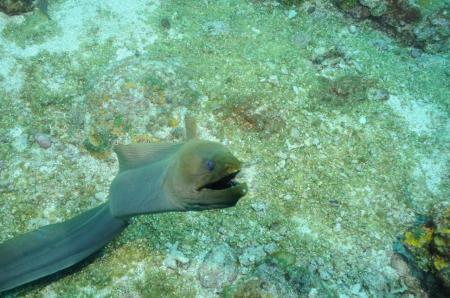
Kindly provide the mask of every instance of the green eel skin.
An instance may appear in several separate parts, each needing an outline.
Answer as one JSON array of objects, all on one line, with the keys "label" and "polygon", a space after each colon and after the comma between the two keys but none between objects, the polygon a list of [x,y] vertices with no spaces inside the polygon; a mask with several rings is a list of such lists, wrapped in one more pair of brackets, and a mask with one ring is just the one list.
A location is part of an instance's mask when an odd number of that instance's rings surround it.
[{"label": "green eel skin", "polygon": [[0,244],[0,292],[8,290],[59,271],[75,264],[89,256],[109,242],[127,226],[127,221],[115,218],[110,214],[108,202],[87,211],[65,222],[45,226],[39,229],[19,236]]},{"label": "green eel skin", "polygon": [[111,184],[108,202],[85,212],[65,222],[45,226],[37,230],[18,236],[0,244],[0,293],[54,273],[78,263],[104,246],[127,226],[127,219],[136,215],[162,212],[202,210],[232,207],[247,193],[247,185],[233,180],[241,168],[241,162],[235,158],[227,148],[219,143],[194,139],[196,135],[195,126],[191,123],[187,134],[191,139],[183,143],[169,144],[134,144],[117,146],[115,150],[119,161],[119,172]]}]

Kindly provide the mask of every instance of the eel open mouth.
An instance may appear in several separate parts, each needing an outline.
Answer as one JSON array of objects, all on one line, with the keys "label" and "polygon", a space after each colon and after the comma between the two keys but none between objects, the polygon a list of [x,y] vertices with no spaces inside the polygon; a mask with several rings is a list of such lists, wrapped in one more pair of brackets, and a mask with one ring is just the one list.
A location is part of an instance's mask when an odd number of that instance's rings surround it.
[{"label": "eel open mouth", "polygon": [[234,186],[238,184],[234,179],[240,171],[236,171],[236,172],[231,173],[214,182],[213,182],[206,184],[198,189],[199,192],[203,189],[221,190],[229,188]]}]

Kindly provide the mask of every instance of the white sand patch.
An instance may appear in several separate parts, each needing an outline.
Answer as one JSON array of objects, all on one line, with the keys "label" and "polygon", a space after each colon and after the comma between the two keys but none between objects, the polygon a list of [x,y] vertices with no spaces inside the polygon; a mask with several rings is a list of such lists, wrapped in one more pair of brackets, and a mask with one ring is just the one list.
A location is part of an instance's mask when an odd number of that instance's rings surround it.
[{"label": "white sand patch", "polygon": [[0,50],[0,54],[2,58],[0,60],[0,84],[5,91],[12,93],[17,93],[21,88],[23,84],[23,72],[20,70],[21,68],[17,63],[16,59],[15,59],[10,56],[5,54]]},{"label": "white sand patch", "polygon": [[308,223],[308,222],[305,218],[297,217],[299,216],[294,216],[293,218],[292,216],[292,221],[296,226],[296,232],[303,237],[307,236],[311,236],[313,239],[317,239],[319,235],[317,232],[313,231],[313,230]]},{"label": "white sand patch", "polygon": [[[144,51],[145,47],[153,43],[156,39],[156,35],[147,22],[148,17],[152,15],[159,7],[159,0],[138,0],[134,1],[106,0],[93,1],[87,0],[68,0],[62,3],[49,6],[49,14],[52,19],[47,22],[56,22],[61,31],[58,35],[52,37],[43,43],[35,44],[22,48],[0,35],[0,86],[7,91],[19,91],[24,82],[23,74],[20,70],[20,59],[32,57],[43,51],[54,53],[77,51],[82,44],[102,43],[108,40],[112,40],[113,46],[117,47],[117,60]],[[26,16],[16,16],[10,17],[0,13],[0,31],[3,31],[7,24],[12,22],[17,23],[23,22]],[[96,55],[88,52],[87,55]]]},{"label": "white sand patch", "polygon": [[[159,6],[159,1],[153,1],[145,0],[124,2],[119,0],[101,0],[97,1],[81,0],[68,0],[60,5],[50,6],[49,13],[51,17],[51,21],[56,22],[62,31],[61,34],[51,38],[43,43],[29,46],[25,48],[20,48],[10,42],[5,40],[1,40],[3,45],[15,56],[24,57],[28,57],[33,56],[44,50],[54,53],[72,51],[77,50],[83,42],[95,41],[101,43],[111,38],[115,45],[127,47],[135,47],[140,51],[147,45],[152,43],[156,40],[156,36],[153,31],[146,22],[146,18],[154,12]],[[4,16],[2,19],[4,24]],[[0,28],[5,27],[0,25]]]},{"label": "white sand patch", "polygon": [[446,119],[442,112],[438,108],[431,104],[418,101],[414,100],[409,100],[401,99],[395,96],[391,96],[388,101],[391,108],[407,122],[409,129],[420,135],[430,134],[434,132],[442,124],[448,126],[448,123],[441,123],[440,119]]},{"label": "white sand patch", "polygon": [[426,157],[420,157],[419,163],[414,171],[414,176],[417,178],[424,178],[427,186],[428,190],[437,195],[440,193],[440,187],[442,182],[442,178],[447,174],[447,166],[449,161],[446,157],[436,151],[432,156]]},{"label": "white sand patch", "polygon": [[[439,133],[439,138],[443,141],[450,140],[450,119],[436,106],[429,103],[421,102],[414,100],[401,99],[395,96],[391,96],[388,102],[392,109],[405,120],[410,130],[420,135],[427,135]],[[443,178],[447,173],[447,169],[449,160],[445,153],[436,151],[428,156],[419,155],[417,158],[418,162],[413,174],[417,179],[424,179],[428,190],[437,195],[440,193],[440,188]]]}]

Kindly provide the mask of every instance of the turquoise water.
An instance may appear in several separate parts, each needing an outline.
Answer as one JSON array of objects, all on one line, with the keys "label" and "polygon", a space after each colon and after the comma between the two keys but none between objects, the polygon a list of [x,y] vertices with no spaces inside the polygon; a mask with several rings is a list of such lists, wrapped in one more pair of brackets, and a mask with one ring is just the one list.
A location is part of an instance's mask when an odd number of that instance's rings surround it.
[{"label": "turquoise water", "polygon": [[119,170],[113,147],[118,144],[184,141],[184,118],[188,113],[196,118],[199,138],[224,143],[244,164],[237,181],[246,181],[250,191],[232,208],[199,212],[151,214],[132,218],[129,226],[94,256],[67,271],[6,292],[7,297],[407,297],[445,296],[449,286],[449,131],[450,66],[446,7],[449,1],[417,1],[417,6],[396,12],[381,1],[311,1],[88,1],[56,0],[20,15],[0,14],[0,242],[52,223],[61,222],[108,201],[109,186]]}]

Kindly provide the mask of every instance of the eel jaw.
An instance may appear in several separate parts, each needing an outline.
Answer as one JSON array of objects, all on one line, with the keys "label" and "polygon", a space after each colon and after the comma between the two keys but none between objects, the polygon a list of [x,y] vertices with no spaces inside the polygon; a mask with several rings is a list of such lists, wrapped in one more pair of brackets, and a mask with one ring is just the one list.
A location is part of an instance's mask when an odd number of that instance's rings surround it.
[{"label": "eel jaw", "polygon": [[236,171],[228,174],[216,181],[208,183],[204,185],[197,189],[197,191],[200,191],[204,189],[217,190],[224,190],[232,187],[237,185],[239,183],[234,180],[234,179],[240,171],[238,170]]},{"label": "eel jaw", "polygon": [[225,208],[235,206],[241,197],[245,196],[247,192],[247,184],[243,182],[241,183],[234,180],[240,171],[240,169],[233,168],[229,170],[228,174],[226,174],[221,178],[215,181],[206,184],[196,189],[197,195],[194,200],[190,200],[187,203],[187,210],[203,210]]}]

